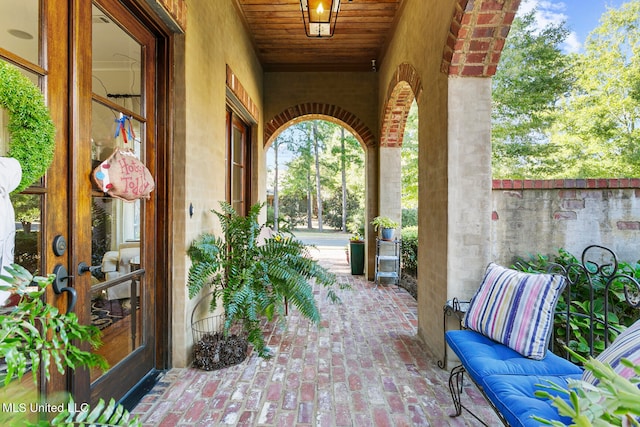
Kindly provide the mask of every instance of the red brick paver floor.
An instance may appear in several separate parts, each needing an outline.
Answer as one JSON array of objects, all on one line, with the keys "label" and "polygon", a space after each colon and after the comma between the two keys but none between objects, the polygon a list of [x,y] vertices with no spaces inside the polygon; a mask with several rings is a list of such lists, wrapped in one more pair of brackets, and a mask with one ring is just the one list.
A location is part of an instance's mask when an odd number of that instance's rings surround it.
[{"label": "red brick paver floor", "polygon": [[[319,327],[311,324],[291,308],[284,328],[275,324],[266,331],[268,345],[275,356],[267,361],[253,354],[241,364],[216,371],[204,371],[188,368],[171,368],[133,410],[146,426],[357,426],[471,426],[480,424],[466,413],[454,419],[449,416],[453,409],[448,389],[448,372],[437,367],[438,356],[431,354],[416,336],[417,318],[417,303],[405,290],[392,285],[378,287],[359,276],[351,276],[343,249],[320,248],[319,259],[338,276],[339,281],[350,283],[352,289],[339,292],[343,304],[332,304],[326,300],[325,289],[317,289],[316,294],[323,320]],[[491,425],[501,424],[473,385],[466,385],[465,403]]]}]

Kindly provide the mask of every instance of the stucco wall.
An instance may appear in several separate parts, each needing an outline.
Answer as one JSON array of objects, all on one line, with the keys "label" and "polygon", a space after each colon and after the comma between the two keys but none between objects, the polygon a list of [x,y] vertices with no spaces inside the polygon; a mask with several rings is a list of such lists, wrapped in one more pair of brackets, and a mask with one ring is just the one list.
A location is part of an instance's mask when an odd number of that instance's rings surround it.
[{"label": "stucco wall", "polygon": [[[191,0],[187,5],[188,30],[183,40],[178,40],[176,47],[176,83],[174,105],[179,106],[176,110],[173,160],[184,159],[184,167],[179,166],[174,170],[173,187],[175,208],[173,221],[172,276],[173,287],[171,300],[172,322],[172,366],[183,367],[189,363],[192,340],[190,317],[194,301],[189,301],[186,286],[187,272],[190,264],[186,255],[186,249],[191,241],[204,231],[218,231],[218,224],[210,210],[218,207],[218,201],[225,199],[225,186],[226,174],[225,149],[226,65],[231,68],[251,98],[258,106],[260,119],[256,127],[253,162],[257,186],[253,190],[254,196],[265,193],[264,185],[266,173],[264,169],[264,152],[262,148],[262,70],[249,38],[232,2]],[[192,218],[187,213],[192,203],[194,213]]]},{"label": "stucco wall", "polygon": [[597,244],[611,248],[621,260],[634,263],[640,259],[640,180],[605,180],[598,186],[597,181],[575,180],[556,181],[527,181],[527,189],[523,181],[495,181],[492,197],[492,258],[506,266],[513,262],[514,257],[535,254],[557,255],[559,248],[563,248],[579,258],[585,246]]},{"label": "stucco wall", "polygon": [[265,120],[270,120],[288,108],[299,104],[310,103],[324,104],[337,106],[357,116],[374,133],[378,132],[377,99],[378,91],[375,73],[363,72],[269,72],[264,74],[265,110]]},{"label": "stucco wall", "polygon": [[421,248],[418,261],[420,278],[418,286],[419,336],[435,351],[441,351],[442,334],[441,323],[442,306],[447,297],[448,240],[449,226],[448,209],[449,171],[448,166],[449,146],[447,126],[448,116],[448,75],[440,71],[441,60],[454,10],[454,0],[427,2],[421,0],[405,0],[403,5],[394,35],[379,66],[380,91],[379,114],[382,115],[385,102],[394,73],[402,63],[409,63],[419,74],[423,90],[417,100],[419,120],[419,209],[421,213],[419,220],[419,244]]}]

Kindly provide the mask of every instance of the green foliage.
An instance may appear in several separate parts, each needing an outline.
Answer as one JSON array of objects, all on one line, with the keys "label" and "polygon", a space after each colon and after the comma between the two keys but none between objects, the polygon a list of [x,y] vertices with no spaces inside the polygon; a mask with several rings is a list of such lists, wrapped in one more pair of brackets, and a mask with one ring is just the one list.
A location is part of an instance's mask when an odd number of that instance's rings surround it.
[{"label": "green foliage", "polygon": [[[54,280],[55,275],[33,277],[26,269],[16,264],[5,268],[9,276],[0,276],[5,285],[0,285],[0,289],[12,292],[19,300],[17,304],[0,309],[0,354],[7,366],[7,374],[0,378],[0,386],[7,386],[15,379],[20,380],[30,368],[36,386],[39,368],[44,370],[46,380],[50,380],[50,371],[54,366],[60,374],[65,374],[66,368],[75,369],[79,367],[107,369],[108,365],[104,358],[91,352],[79,349],[73,342],[85,342],[95,349],[101,344],[99,328],[79,324],[75,313],[60,313],[56,307],[43,302],[46,289]],[[142,424],[137,417],[132,418],[122,405],[116,404],[113,398],[107,406],[102,399],[93,409],[87,404],[76,404],[70,395],[67,401],[55,406],[63,408],[54,419],[35,422],[28,419],[25,411],[14,414],[0,414],[0,423],[11,425],[42,426],[75,426],[87,423],[97,423],[104,426],[141,426]],[[27,405],[23,401],[15,405]]]},{"label": "green foliage", "polygon": [[560,47],[569,33],[564,24],[547,26],[538,32],[535,28],[534,11],[514,20],[502,54],[499,66],[493,80],[492,137],[494,177],[518,178],[547,176],[559,170],[562,164],[553,160],[557,147],[545,141],[544,133],[557,117],[556,102],[570,90],[573,77],[570,73],[568,58],[562,52]]},{"label": "green foliage", "polygon": [[16,220],[25,223],[30,223],[40,221],[40,214],[41,208],[40,206],[41,200],[40,196],[31,194],[12,194],[11,199],[15,212]]},{"label": "green foliage", "polygon": [[386,216],[376,216],[370,223],[374,226],[374,230],[377,231],[381,228],[397,228],[399,225],[399,223]]},{"label": "green foliage", "polygon": [[[554,351],[561,354],[565,346],[583,357],[589,356],[590,350],[590,330],[591,322],[589,316],[591,309],[590,289],[586,277],[581,276],[576,284],[571,287],[570,323],[571,331],[571,336],[567,338],[564,317],[556,316],[554,324],[556,344]],[[618,330],[622,330],[631,325],[637,317],[637,310],[625,302],[624,287],[625,283],[621,280],[616,280],[611,285],[608,304],[610,326]],[[571,265],[581,264],[579,260],[567,251],[560,248],[557,255],[553,257],[541,254],[531,255],[527,258],[520,258],[516,260],[513,267],[522,271],[537,273],[547,272],[551,263],[558,264],[566,268]],[[606,280],[602,275],[596,274],[591,277],[594,292],[593,311],[596,319],[604,320],[605,291]],[[605,346],[604,326],[599,322],[595,322],[593,344],[595,354],[601,353]],[[620,262],[618,271],[640,279],[640,264],[632,265]],[[558,302],[557,311],[562,314],[566,312],[566,295],[564,291]],[[609,342],[613,340],[615,336],[609,336]]]},{"label": "green foliage", "polygon": [[564,102],[560,104],[562,121],[560,126],[553,129],[552,137],[562,144],[563,149],[559,156],[565,159],[566,173],[578,177],[598,177],[607,176],[634,177],[640,175],[640,149],[638,143],[640,136],[640,100],[637,96],[640,78],[640,0],[633,0],[624,4],[618,9],[610,9],[601,17],[600,24],[586,39],[584,53],[576,56],[572,68],[576,78],[574,89]]},{"label": "green foliage", "polygon": [[[341,219],[342,171],[343,165],[345,170],[345,185],[347,192],[347,222],[354,221],[353,217],[363,210],[364,166],[364,153],[357,139],[347,131],[342,138],[343,128],[336,124],[319,120],[314,121],[308,120],[290,126],[278,136],[278,146],[280,159],[288,159],[284,165],[279,166],[278,196],[279,200],[279,216],[286,218],[290,227],[311,222],[309,217],[317,214],[317,201],[318,195],[312,135],[312,128],[315,122],[318,141],[321,195],[324,221],[337,228],[342,226]],[[268,154],[269,158],[275,152],[273,145]]]},{"label": "green foliage", "polygon": [[138,417],[131,418],[131,414],[121,405],[117,405],[113,398],[106,405],[103,399],[100,399],[98,403],[93,409],[89,408],[85,410],[77,411],[78,406],[71,397],[69,403],[65,405],[65,410],[60,412],[51,422],[51,426],[56,426],[73,427],[83,425],[97,425],[107,427],[112,426],[135,427],[141,427],[142,423]]},{"label": "green foliage", "polygon": [[[336,190],[323,200],[323,206],[324,224],[337,229],[342,229],[342,193]],[[347,191],[347,223],[352,222],[357,219],[357,215],[362,204],[362,195],[353,193],[351,191]]]},{"label": "green foliage", "polygon": [[418,226],[413,227],[406,227],[401,230],[402,245],[401,246],[401,258],[402,268],[405,272],[414,276],[417,276],[417,271],[418,267],[417,262],[418,258]]},{"label": "green foliage", "polygon": [[[202,235],[189,246],[188,254],[192,261],[188,279],[189,297],[193,298],[206,288],[211,288],[213,296],[210,308],[213,312],[221,300],[225,313],[224,332],[227,336],[233,324],[237,322],[241,324],[250,342],[261,357],[269,357],[260,323],[264,315],[270,322],[276,314],[283,318],[285,311],[285,299],[296,307],[302,315],[315,323],[319,323],[320,315],[314,299],[311,281],[328,288],[328,297],[335,302],[340,301],[332,287],[336,281],[335,276],[329,272],[308,256],[306,246],[296,238],[279,235],[266,239],[262,245],[258,240],[262,227],[257,220],[262,205],[258,203],[251,207],[246,217],[240,216],[227,202],[221,202],[221,211],[214,211],[221,224],[224,238],[206,233]],[[340,288],[347,287],[341,283]]]},{"label": "green foliage", "polygon": [[402,211],[402,220],[401,220],[403,228],[410,227],[418,227],[418,212],[417,208],[403,208]]},{"label": "green foliage", "polygon": [[[418,111],[417,104],[414,100],[407,116],[402,144],[401,158],[402,188],[401,202],[403,207],[410,208],[417,208],[418,204],[418,179],[419,173],[418,160],[419,150],[418,127]],[[404,218],[403,225],[405,225]]]},{"label": "green foliage", "polygon": [[101,344],[99,330],[95,326],[79,324],[75,313],[60,313],[56,307],[43,302],[43,294],[56,276],[34,277],[24,268],[15,264],[5,269],[12,277],[0,276],[8,285],[0,285],[0,289],[10,291],[21,298],[15,307],[3,308],[0,314],[0,357],[4,358],[7,365],[7,374],[0,379],[5,387],[15,378],[20,379],[28,369],[30,363],[34,382],[37,383],[37,370],[43,368],[46,379],[50,378],[52,363],[60,374],[64,374],[65,368],[88,367],[98,367],[106,371],[108,365],[102,357],[91,352],[81,350],[73,344],[74,340],[85,342],[96,348]]},{"label": "green foliage", "polygon": [[[535,396],[551,400],[560,415],[572,418],[573,422],[572,426],[580,427],[633,426],[640,427],[640,365],[635,365],[626,359],[622,359],[621,363],[634,369],[636,376],[631,379],[626,379],[615,372],[609,365],[592,358],[586,359],[574,354],[584,365],[586,369],[592,372],[599,382],[595,385],[577,380],[570,381],[568,390],[561,387],[551,382],[538,385],[552,391],[542,390],[536,391]],[[560,427],[566,425],[555,420],[548,420],[538,417],[533,417],[545,425]],[[561,397],[566,395],[567,401]]]},{"label": "green foliage", "polygon": [[13,193],[20,192],[44,175],[51,164],[53,160],[55,145],[55,129],[43,96],[39,88],[15,67],[4,61],[0,61],[0,108],[4,108],[8,113],[9,119],[7,127],[10,134],[8,156],[17,159],[22,168],[22,180]]},{"label": "green foliage", "polygon": [[584,52],[570,55],[561,53],[560,46],[567,34],[564,24],[547,27],[536,33],[532,13],[515,19],[501,55],[501,60],[493,80],[493,100],[492,123],[493,177],[498,178],[567,178],[636,177],[640,172],[640,126],[640,30],[640,0],[630,0],[618,9],[609,9],[601,18],[599,26],[590,33],[584,46]]}]

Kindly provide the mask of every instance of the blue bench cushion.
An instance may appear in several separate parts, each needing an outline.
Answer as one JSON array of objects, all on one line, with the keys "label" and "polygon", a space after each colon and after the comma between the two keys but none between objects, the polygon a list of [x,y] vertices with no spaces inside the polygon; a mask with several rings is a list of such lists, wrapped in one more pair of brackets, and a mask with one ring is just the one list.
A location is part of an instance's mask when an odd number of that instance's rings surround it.
[{"label": "blue bench cushion", "polygon": [[527,273],[507,268],[491,262],[487,268],[481,284],[471,301],[463,322],[466,328],[479,332],[515,350],[526,357],[539,360],[545,357],[552,328],[556,305],[561,292],[565,286],[565,276],[550,274]]},{"label": "blue bench cushion", "polygon": [[582,369],[570,362],[550,352],[541,360],[535,360],[524,357],[513,349],[490,339],[477,332],[469,330],[452,330],[446,332],[446,341],[465,367],[467,372],[478,385],[484,388],[486,376],[499,374],[512,375],[582,375]]},{"label": "blue bench cushion", "polygon": [[[534,393],[538,390],[548,390],[553,396],[559,393],[539,386],[539,384],[548,385],[548,380],[564,389],[568,389],[568,379],[580,380],[582,374],[572,374],[570,375],[528,375],[524,376],[510,375],[493,375],[486,378],[486,386],[484,390],[487,396],[511,427],[539,427],[544,425],[531,417],[536,416],[549,420],[556,420],[561,422],[565,425],[570,425],[572,422],[571,418],[559,416],[557,408],[552,405],[551,400],[536,397]],[[566,401],[568,396],[560,394]]]}]

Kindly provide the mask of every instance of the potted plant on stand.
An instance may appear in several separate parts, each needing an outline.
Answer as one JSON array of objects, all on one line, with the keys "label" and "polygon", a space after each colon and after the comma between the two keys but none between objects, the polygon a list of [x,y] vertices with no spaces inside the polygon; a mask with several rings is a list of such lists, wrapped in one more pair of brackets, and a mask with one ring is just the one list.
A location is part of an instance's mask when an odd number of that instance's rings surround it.
[{"label": "potted plant on stand", "polygon": [[[314,297],[311,281],[329,288],[328,297],[335,302],[340,301],[332,286],[336,283],[335,276],[309,257],[305,244],[294,238],[278,234],[262,239],[264,227],[257,222],[262,203],[253,205],[246,216],[241,216],[227,202],[221,202],[221,211],[213,211],[218,218],[222,228],[222,236],[204,233],[189,246],[188,254],[192,261],[188,278],[189,297],[194,299],[203,289],[210,289],[212,293],[210,311],[214,312],[220,303],[224,309],[223,336],[228,337],[233,325],[239,325],[247,340],[261,357],[269,357],[270,353],[265,344],[261,323],[265,317],[269,322],[278,314],[284,319],[288,302],[294,305],[303,316],[317,324],[321,320]],[[341,288],[348,286],[340,284]]]},{"label": "potted plant on stand", "polygon": [[376,216],[371,223],[374,227],[374,229],[377,233],[380,229],[380,235],[383,240],[392,240],[395,230],[399,225],[399,223],[386,216]]}]

